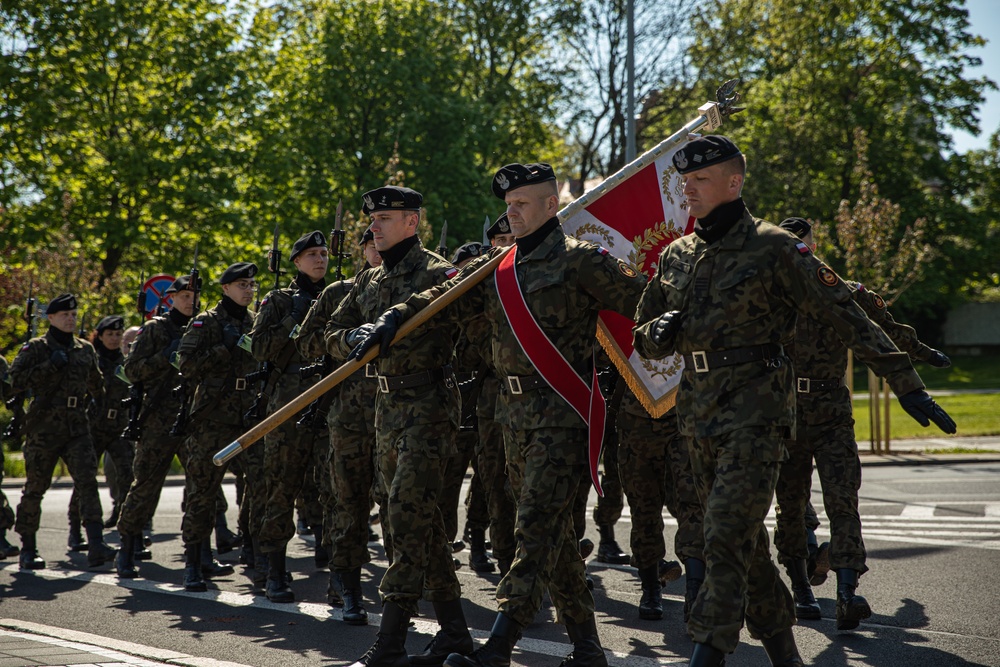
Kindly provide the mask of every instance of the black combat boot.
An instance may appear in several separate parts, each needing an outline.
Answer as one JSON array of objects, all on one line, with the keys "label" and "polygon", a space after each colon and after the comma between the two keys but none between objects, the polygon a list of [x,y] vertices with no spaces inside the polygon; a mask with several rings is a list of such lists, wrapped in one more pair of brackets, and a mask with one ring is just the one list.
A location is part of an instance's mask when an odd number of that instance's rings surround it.
[{"label": "black combat boot", "polygon": [[616,540],[614,532],[614,527],[611,525],[599,525],[600,539],[596,560],[601,563],[614,564],[629,564],[630,560],[630,556],[621,549]]},{"label": "black combat boot", "polygon": [[836,569],[837,583],[836,623],[838,630],[850,630],[858,627],[860,621],[868,618],[873,614],[869,604],[865,598],[855,594],[859,576],[858,571],[848,568]]},{"label": "black combat boot", "polygon": [[687,558],[685,561],[686,585],[685,592],[685,600],[683,610],[683,616],[685,623],[688,621],[691,609],[697,597],[698,593],[705,578],[706,570],[706,565],[704,561],[694,558]]},{"label": "black combat boot", "polygon": [[116,555],[116,550],[103,542],[103,523],[99,520],[95,520],[87,523],[85,527],[89,544],[87,560],[89,568],[96,568],[114,560]]},{"label": "black combat boot", "polygon": [[512,559],[507,559],[497,558],[497,566],[499,575],[502,577],[506,576],[509,571],[512,564]]},{"label": "black combat boot", "polygon": [[315,566],[319,571],[329,567],[329,552],[319,536],[317,536],[314,551],[314,562]]},{"label": "black combat boot", "polygon": [[715,648],[710,645],[696,642],[689,663],[689,667],[725,667],[725,653],[720,650]]},{"label": "black combat boot", "polygon": [[19,547],[13,545],[7,540],[6,533],[6,529],[0,529],[0,554],[3,557],[10,557],[18,555],[20,551]]},{"label": "black combat boot", "polygon": [[144,535],[135,535],[133,555],[134,553],[134,560],[139,561],[152,560],[152,553],[145,542]]},{"label": "black combat boot", "polygon": [[467,656],[459,653],[453,653],[446,658],[444,663],[445,667],[509,667],[514,646],[521,636],[522,626],[503,613],[499,613],[492,628],[490,636],[486,643]]},{"label": "black combat boot", "polygon": [[266,590],[267,573],[269,568],[269,559],[268,554],[263,552],[259,541],[255,540],[253,569],[251,572],[251,578],[254,585],[257,589]]},{"label": "black combat boot", "polygon": [[791,581],[797,619],[806,620],[819,620],[821,616],[821,611],[808,580],[807,571],[807,563],[805,559],[795,559],[785,564],[787,573]]},{"label": "black combat boot", "polygon": [[286,575],[286,550],[282,548],[269,552],[268,557],[269,566],[266,584],[266,596],[271,602],[280,603],[289,603],[294,601],[295,597],[288,583]]},{"label": "black combat boot", "polygon": [[798,652],[792,629],[789,628],[772,637],[762,640],[762,644],[770,660],[773,667],[804,667],[804,663]]},{"label": "black combat boot", "polygon": [[594,547],[594,543],[588,538],[584,538],[579,540],[578,547],[581,558],[585,560],[593,553]]},{"label": "black combat boot", "polygon": [[358,660],[349,667],[408,667],[409,662],[405,648],[405,640],[408,629],[410,617],[396,602],[390,600],[383,605],[380,627],[375,644]]},{"label": "black combat boot", "polygon": [[662,587],[657,574],[657,565],[652,565],[638,569],[641,585],[642,593],[638,608],[640,620],[659,620],[663,617],[662,594]]},{"label": "black combat boot", "polygon": [[344,606],[344,600],[341,594],[343,586],[341,575],[335,571],[331,570],[327,590],[327,602],[332,607],[340,608]]},{"label": "black combat boot", "polygon": [[443,664],[444,660],[452,653],[467,654],[473,652],[474,646],[462,608],[460,599],[443,602],[434,600],[433,605],[440,629],[425,648],[423,653],[409,656],[409,664],[423,667],[437,667]]},{"label": "black combat boot", "polygon": [[88,551],[89,545],[83,536],[81,523],[77,517],[69,520],[69,533],[67,543],[69,550],[73,552],[81,552]]},{"label": "black combat boot", "polygon": [[208,579],[230,575],[234,573],[235,569],[232,565],[221,563],[215,559],[212,553],[211,544],[210,540],[207,538],[201,542],[201,549],[200,564],[203,577]]},{"label": "black combat boot", "polygon": [[109,518],[104,522],[103,527],[106,529],[114,529],[117,525],[120,514],[120,509],[119,504],[115,503],[112,508],[112,512]]},{"label": "black combat boot", "polygon": [[816,565],[810,574],[810,584],[813,586],[818,586],[822,584],[827,580],[829,572],[831,568],[830,555],[830,542],[824,542],[818,545],[814,561]]},{"label": "black combat boot", "polygon": [[115,559],[115,567],[118,578],[130,579],[136,578],[138,574],[135,564],[136,543],[137,541],[136,537],[131,535],[121,534],[121,546]]},{"label": "black combat boot", "polygon": [[184,587],[187,592],[202,592],[207,591],[207,586],[203,578],[201,570],[201,554],[202,550],[201,543],[196,543],[185,546],[185,558]]},{"label": "black combat boot", "polygon": [[37,551],[35,534],[30,535],[22,535],[21,538],[22,545],[20,549],[19,566],[20,570],[34,570],[46,568],[46,562],[40,558]]},{"label": "black combat boot", "polygon": [[683,569],[681,565],[678,561],[661,559],[658,565],[658,577],[662,587],[664,587],[670,582],[678,580],[683,574]]},{"label": "black combat boot", "polygon": [[589,620],[579,624],[566,622],[567,632],[574,646],[572,652],[560,663],[560,667],[608,667],[608,662],[598,636],[595,617],[591,616]]},{"label": "black combat boot", "polygon": [[255,563],[253,542],[250,538],[243,541],[239,557],[239,563],[246,566],[253,567]]},{"label": "black combat boot", "polygon": [[365,608],[361,583],[361,567],[344,572],[337,573],[340,580],[342,593],[343,617],[344,622],[353,625],[366,625],[368,621],[368,614]]},{"label": "black combat boot", "polygon": [[242,546],[243,542],[242,536],[231,531],[228,527],[225,512],[220,511],[216,514],[215,537],[217,552],[222,555]]},{"label": "black combat boot", "polygon": [[469,563],[471,569],[476,572],[491,573],[495,571],[495,564],[487,557],[485,542],[485,530],[478,528],[470,528],[469,531],[470,548]]}]

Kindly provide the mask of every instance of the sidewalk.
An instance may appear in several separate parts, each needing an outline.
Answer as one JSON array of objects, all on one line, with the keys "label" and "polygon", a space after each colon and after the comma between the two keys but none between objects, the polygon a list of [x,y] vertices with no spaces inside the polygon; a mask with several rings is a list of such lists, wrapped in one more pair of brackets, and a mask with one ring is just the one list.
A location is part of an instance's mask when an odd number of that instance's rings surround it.
[{"label": "sidewalk", "polygon": [[[871,453],[871,442],[859,442],[858,446],[863,466],[880,465],[915,465],[1000,462],[1000,436],[967,436],[967,437],[912,439],[893,440],[889,444],[889,454],[876,455]],[[937,450],[956,448],[981,451],[977,453],[952,454],[928,453]]]}]

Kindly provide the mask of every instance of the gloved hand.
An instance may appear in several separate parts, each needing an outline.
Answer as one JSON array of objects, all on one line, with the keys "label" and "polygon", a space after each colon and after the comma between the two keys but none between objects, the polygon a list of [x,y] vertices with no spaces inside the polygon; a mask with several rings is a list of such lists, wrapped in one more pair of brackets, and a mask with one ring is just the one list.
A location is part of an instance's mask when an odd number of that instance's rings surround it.
[{"label": "gloved hand", "polygon": [[655,344],[660,345],[664,345],[671,341],[679,330],[683,317],[680,311],[668,311],[660,316],[654,321],[650,330],[650,337]]},{"label": "gloved hand", "polygon": [[301,324],[309,310],[312,303],[312,298],[306,293],[299,291],[294,294],[292,308],[290,315],[295,322]]},{"label": "gloved hand", "polygon": [[68,354],[66,350],[61,348],[57,348],[52,351],[50,357],[50,361],[55,368],[59,370],[63,369],[69,362]]},{"label": "gloved hand", "polygon": [[239,329],[230,323],[227,323],[223,329],[223,334],[222,343],[228,350],[232,350],[236,346],[241,336]]},{"label": "gloved hand", "polygon": [[374,331],[374,324],[370,323],[366,323],[348,332],[345,342],[353,348],[355,346]]},{"label": "gloved hand", "polygon": [[929,395],[925,390],[921,389],[907,393],[898,398],[900,404],[908,414],[924,427],[928,427],[931,421],[944,432],[950,434],[956,433],[957,427],[954,421]]},{"label": "gloved hand", "polygon": [[172,356],[178,349],[180,341],[180,338],[175,338],[162,352],[163,356],[170,360]]},{"label": "gloved hand", "polygon": [[403,321],[402,315],[397,310],[389,309],[377,318],[370,333],[357,344],[348,356],[349,361],[360,359],[375,345],[380,345],[380,354],[385,355],[388,351],[399,327]]},{"label": "gloved hand", "polygon": [[947,368],[951,366],[950,358],[942,352],[938,350],[931,350],[931,355],[925,362],[936,368]]}]

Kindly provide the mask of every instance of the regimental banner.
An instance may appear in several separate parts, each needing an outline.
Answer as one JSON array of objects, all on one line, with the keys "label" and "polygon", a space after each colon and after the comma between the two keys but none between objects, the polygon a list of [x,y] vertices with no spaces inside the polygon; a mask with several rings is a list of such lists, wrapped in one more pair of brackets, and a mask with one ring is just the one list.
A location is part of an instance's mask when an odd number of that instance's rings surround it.
[{"label": "regimental banner", "polygon": [[[593,202],[582,207],[570,207],[559,214],[566,234],[601,245],[616,257],[626,262],[649,278],[653,276],[661,252],[674,240],[693,231],[694,219],[689,216],[682,190],[681,179],[671,161],[672,155],[686,144],[686,140],[661,154],[620,183],[613,184]],[[652,416],[657,418],[674,406],[684,360],[678,355],[660,360],[647,360],[634,351],[632,333],[633,321],[612,311],[601,311],[597,335],[601,343],[629,386]],[[597,190],[610,184],[606,181]]]}]

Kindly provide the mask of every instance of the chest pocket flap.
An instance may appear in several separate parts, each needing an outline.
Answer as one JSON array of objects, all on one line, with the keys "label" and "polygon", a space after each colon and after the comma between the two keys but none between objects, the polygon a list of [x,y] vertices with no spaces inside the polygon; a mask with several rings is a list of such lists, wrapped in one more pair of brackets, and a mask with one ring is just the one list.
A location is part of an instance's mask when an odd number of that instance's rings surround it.
[{"label": "chest pocket flap", "polygon": [[752,278],[758,274],[758,267],[754,266],[746,266],[729,273],[717,281],[717,288],[721,290],[729,289],[738,285]]},{"label": "chest pocket flap", "polygon": [[551,271],[538,272],[533,265],[529,270],[532,274],[525,277],[522,283],[522,287],[529,309],[542,328],[551,327],[558,328],[566,325],[569,319],[569,311],[563,272]]},{"label": "chest pocket flap", "polygon": [[671,261],[666,266],[660,278],[661,283],[665,286],[680,291],[684,291],[692,280],[692,266],[686,263],[677,261]]}]

